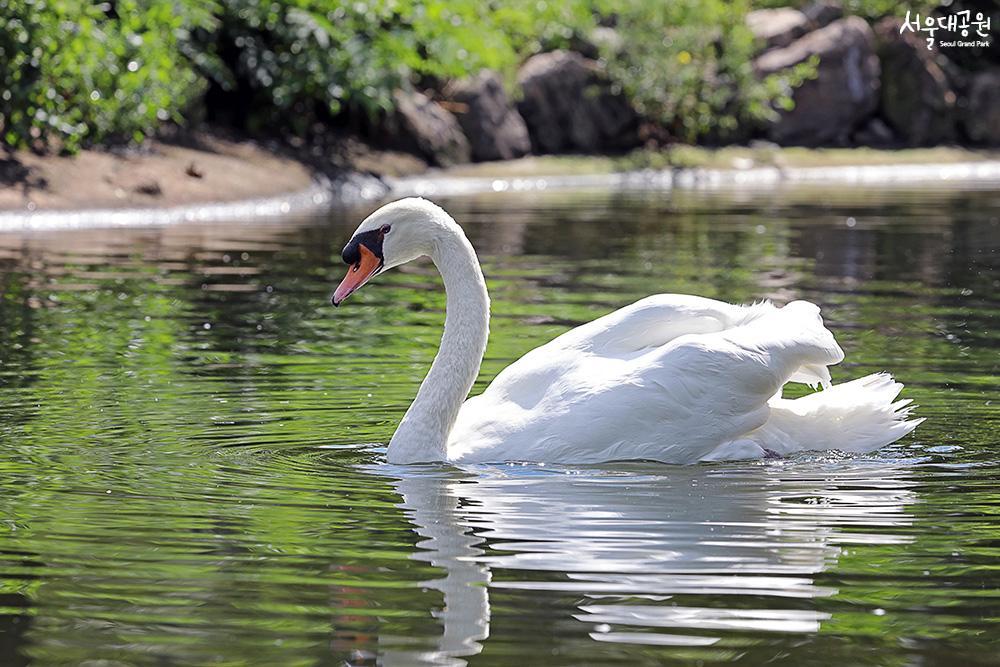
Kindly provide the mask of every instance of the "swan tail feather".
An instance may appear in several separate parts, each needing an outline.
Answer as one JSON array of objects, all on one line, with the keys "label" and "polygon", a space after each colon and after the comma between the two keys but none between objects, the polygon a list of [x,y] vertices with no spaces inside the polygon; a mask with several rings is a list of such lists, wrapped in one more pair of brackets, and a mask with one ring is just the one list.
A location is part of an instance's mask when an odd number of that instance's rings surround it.
[{"label": "swan tail feather", "polygon": [[885,372],[870,375],[823,390],[798,399],[773,398],[769,404],[771,413],[766,424],[746,436],[761,447],[782,455],[805,450],[837,450],[850,453],[870,452],[896,441],[913,431],[924,419],[910,419],[914,407],[911,399],[896,400],[904,386]]}]

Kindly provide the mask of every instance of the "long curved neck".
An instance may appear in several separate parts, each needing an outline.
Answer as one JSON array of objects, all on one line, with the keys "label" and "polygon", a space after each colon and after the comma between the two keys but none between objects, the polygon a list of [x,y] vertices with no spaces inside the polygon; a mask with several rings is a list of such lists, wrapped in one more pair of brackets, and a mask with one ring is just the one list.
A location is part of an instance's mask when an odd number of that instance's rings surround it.
[{"label": "long curved neck", "polygon": [[442,276],[447,296],[446,317],[440,348],[413,402],[394,433],[388,448],[388,460],[393,463],[409,463],[447,461],[447,441],[460,409],[477,377],[488,339],[489,313],[489,298],[479,262],[472,246],[458,225],[452,222],[435,242],[430,256]]}]

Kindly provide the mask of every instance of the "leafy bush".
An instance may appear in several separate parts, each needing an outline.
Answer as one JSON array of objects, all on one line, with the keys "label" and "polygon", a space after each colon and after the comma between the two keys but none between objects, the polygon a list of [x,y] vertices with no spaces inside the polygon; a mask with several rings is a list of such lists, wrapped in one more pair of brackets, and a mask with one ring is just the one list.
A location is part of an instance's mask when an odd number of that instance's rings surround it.
[{"label": "leafy bush", "polygon": [[207,35],[201,47],[207,52],[217,49],[227,68],[211,72],[217,86],[247,100],[251,112],[245,119],[253,130],[275,125],[299,135],[315,117],[338,114],[347,106],[373,116],[392,110],[392,91],[417,77],[445,79],[461,77],[484,68],[512,70],[521,56],[573,34],[572,24],[593,20],[584,2],[490,3],[477,0],[398,0],[359,2],[336,0],[222,0],[219,33]]},{"label": "leafy bush", "polygon": [[750,0],[673,0],[666,2],[627,0],[121,0],[94,3],[88,0],[0,0],[0,135],[6,145],[60,148],[71,152],[84,145],[122,140],[141,141],[167,120],[182,123],[196,117],[202,104],[235,109],[236,121],[248,130],[281,135],[305,135],[312,123],[327,121],[348,109],[375,117],[392,110],[392,91],[413,81],[434,82],[465,76],[485,67],[503,71],[511,80],[518,64],[533,53],[586,40],[600,21],[614,25],[625,48],[601,47],[610,77],[643,112],[682,139],[728,138],[770,113],[773,101],[787,102],[789,90],[806,72],[759,82],[751,70],[753,39],[743,20]]},{"label": "leafy bush", "polygon": [[203,91],[203,81],[195,72],[191,61],[182,55],[180,45],[192,27],[211,25],[211,14],[200,9],[200,2],[181,4],[168,0],[126,0],[97,4],[82,0],[0,0],[0,126],[4,143],[15,147],[31,145],[57,147],[70,152],[85,144],[121,140],[141,140],[164,120],[180,120],[187,105]]},{"label": "leafy bush", "polygon": [[617,27],[625,47],[618,52],[607,54],[609,72],[643,114],[660,122],[676,136],[686,141],[700,140],[723,141],[743,138],[755,124],[774,115],[773,106],[788,106],[792,89],[815,71],[815,62],[760,81],[753,72],[752,59],[756,51],[753,35],[745,24],[748,0],[673,0],[669,2],[621,1],[605,0],[607,13],[616,10]]},{"label": "leafy bush", "polygon": [[0,0],[0,135],[8,146],[57,146],[70,152],[83,145],[119,140],[141,140],[165,120],[185,121],[208,86],[234,95],[215,97],[243,107],[242,121],[252,130],[301,135],[312,121],[340,113],[347,106],[373,116],[392,108],[392,90],[417,77],[444,79],[466,75],[485,67],[512,71],[520,58],[545,46],[564,43],[575,34],[573,24],[593,21],[586,2],[579,0],[567,3],[486,3],[473,0],[121,0],[97,4],[86,0]]}]

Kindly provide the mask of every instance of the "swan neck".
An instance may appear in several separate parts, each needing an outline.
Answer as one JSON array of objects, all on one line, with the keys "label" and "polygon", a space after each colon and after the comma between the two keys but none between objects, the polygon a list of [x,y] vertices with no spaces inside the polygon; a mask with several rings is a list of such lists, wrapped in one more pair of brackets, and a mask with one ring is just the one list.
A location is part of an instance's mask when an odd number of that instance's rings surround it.
[{"label": "swan neck", "polygon": [[483,274],[474,249],[457,223],[449,220],[448,231],[434,243],[430,257],[441,274],[446,292],[446,314],[443,334],[438,352],[412,404],[400,423],[389,445],[388,460],[394,463],[408,463],[446,461],[448,438],[459,412],[477,377],[488,339],[489,299]]}]

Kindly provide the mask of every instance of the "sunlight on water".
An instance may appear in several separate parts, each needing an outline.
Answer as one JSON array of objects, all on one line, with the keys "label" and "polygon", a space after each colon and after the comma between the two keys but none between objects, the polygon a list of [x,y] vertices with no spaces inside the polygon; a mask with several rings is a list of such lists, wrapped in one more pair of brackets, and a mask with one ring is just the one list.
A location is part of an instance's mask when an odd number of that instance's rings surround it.
[{"label": "sunlight on water", "polygon": [[123,664],[686,664],[692,661],[791,664],[900,664],[987,660],[1000,638],[1000,494],[1000,398],[996,393],[1000,354],[1000,195],[990,189],[952,190],[923,186],[909,189],[520,193],[443,200],[480,251],[493,300],[492,337],[476,391],[509,362],[563,331],[652,292],[690,292],[733,301],[810,299],[820,304],[848,359],[833,371],[835,382],[886,369],[895,372],[927,421],[913,436],[867,458],[815,453],[780,461],[679,467],[636,463],[588,467],[526,465],[398,467],[383,463],[384,447],[436,351],[445,306],[439,278],[426,262],[386,274],[334,312],[327,299],[342,272],[338,251],[367,209],[272,223],[0,234],[0,652],[6,664]]}]

